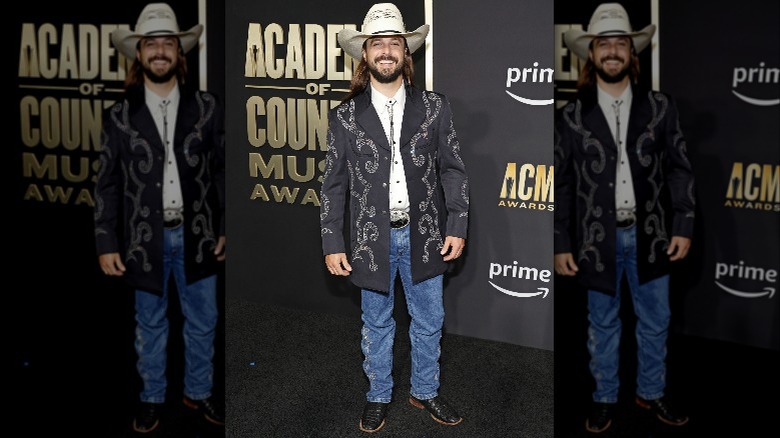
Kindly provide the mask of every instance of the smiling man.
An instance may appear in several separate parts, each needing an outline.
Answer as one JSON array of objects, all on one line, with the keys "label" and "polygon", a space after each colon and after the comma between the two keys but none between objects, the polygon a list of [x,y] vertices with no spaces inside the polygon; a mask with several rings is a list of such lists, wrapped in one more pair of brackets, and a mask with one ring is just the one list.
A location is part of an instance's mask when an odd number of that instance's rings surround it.
[{"label": "smiling man", "polygon": [[221,106],[213,94],[186,87],[187,71],[186,52],[197,46],[203,27],[199,24],[180,32],[174,11],[166,3],[150,3],[142,10],[134,31],[119,28],[111,34],[112,43],[126,58],[134,60],[127,77],[124,97],[103,114],[102,152],[95,190],[95,237],[100,268],[106,275],[123,277],[135,291],[137,369],[143,383],[138,411],[133,422],[134,431],[147,434],[158,428],[167,393],[168,288],[171,278],[175,281],[184,321],[183,330],[185,366],[182,402],[188,408],[199,411],[207,421],[220,426],[224,425],[222,402],[212,393],[214,344],[218,319],[217,292],[217,272],[225,257],[224,208],[225,171],[224,132]]},{"label": "smiling man", "polygon": [[673,410],[666,396],[666,343],[670,321],[669,292],[670,263],[685,258],[690,247],[694,223],[694,180],[678,118],[677,107],[669,95],[638,86],[639,64],[638,53],[650,44],[656,26],[650,25],[639,31],[632,31],[626,10],[617,2],[598,5],[587,30],[573,29],[564,34],[565,43],[573,53],[586,61],[580,76],[577,95],[557,115],[555,135],[555,185],[556,201],[554,234],[555,270],[559,275],[575,276],[588,291],[590,369],[595,382],[592,410],[586,421],[586,430],[600,434],[611,427],[619,392],[619,361],[621,285],[625,277],[637,317],[636,328],[638,366],[635,403],[668,425],[683,426],[689,418]]},{"label": "smiling man", "polygon": [[[468,226],[468,183],[448,100],[443,95],[414,88],[412,53],[423,45],[430,26],[424,25],[411,32],[406,30],[400,11],[392,3],[381,3],[370,7],[360,31],[345,29],[339,33],[338,40],[345,53],[360,61],[355,70],[350,91],[341,104],[329,112],[328,150],[321,194],[321,235],[326,267],[332,275],[346,276],[361,289],[363,368],[369,383],[365,407],[358,427],[365,432],[375,432],[383,428],[394,385],[392,376],[395,327],[393,313],[395,284],[399,278],[402,283],[411,320],[410,328],[412,369],[409,403],[416,408],[427,410],[436,422],[450,426],[459,424],[463,419],[439,394],[440,342],[444,318],[443,296],[443,274],[448,264],[462,255]],[[344,242],[345,222],[349,228],[349,246]],[[348,203],[349,219],[343,216]]]}]

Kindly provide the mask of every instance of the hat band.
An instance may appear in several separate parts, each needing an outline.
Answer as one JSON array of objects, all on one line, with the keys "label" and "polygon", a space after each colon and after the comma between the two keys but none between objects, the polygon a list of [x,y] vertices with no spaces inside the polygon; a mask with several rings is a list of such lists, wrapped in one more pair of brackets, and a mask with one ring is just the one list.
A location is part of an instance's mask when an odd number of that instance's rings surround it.
[{"label": "hat band", "polygon": [[385,30],[381,31],[376,31],[371,34],[371,35],[375,35],[379,34],[388,33],[400,34],[404,32],[402,32],[395,30]]},{"label": "hat band", "polygon": [[597,36],[622,35],[629,35],[629,33],[625,31],[621,30],[607,30],[609,31],[604,31],[597,34]]},{"label": "hat band", "polygon": [[151,36],[160,34],[167,35],[175,35],[177,32],[169,30],[153,30],[155,31],[151,31],[144,34],[146,36]]}]

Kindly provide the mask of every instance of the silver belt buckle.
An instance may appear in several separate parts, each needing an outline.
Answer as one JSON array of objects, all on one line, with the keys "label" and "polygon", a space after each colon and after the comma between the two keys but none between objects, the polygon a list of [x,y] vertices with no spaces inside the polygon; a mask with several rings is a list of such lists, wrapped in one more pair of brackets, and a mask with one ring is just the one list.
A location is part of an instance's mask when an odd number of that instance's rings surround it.
[{"label": "silver belt buckle", "polygon": [[403,210],[396,210],[390,209],[390,220],[391,228],[398,229],[403,228],[409,224],[410,220],[409,213]]},{"label": "silver belt buckle", "polygon": [[[172,218],[168,220],[164,220],[164,227],[171,229],[178,228],[183,222],[183,215],[181,211],[175,211],[175,212]],[[166,210],[164,213],[164,217],[166,212],[170,212],[170,210]]]}]

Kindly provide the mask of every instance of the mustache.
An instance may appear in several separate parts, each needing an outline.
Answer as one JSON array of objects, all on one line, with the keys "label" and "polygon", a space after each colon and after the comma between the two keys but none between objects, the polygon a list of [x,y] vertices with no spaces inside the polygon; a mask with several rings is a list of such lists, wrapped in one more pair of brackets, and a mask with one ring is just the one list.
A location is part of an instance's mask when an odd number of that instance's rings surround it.
[{"label": "mustache", "polygon": [[374,62],[377,63],[381,61],[391,61],[397,63],[400,61],[395,57],[389,54],[385,54],[387,55],[380,55],[375,58],[374,57]]},{"label": "mustache", "polygon": [[165,61],[166,61],[170,63],[174,62],[168,57],[164,55],[157,55],[148,59],[149,62],[158,61],[158,60]]},{"label": "mustache", "polygon": [[609,55],[602,57],[600,61],[603,63],[609,61],[614,61],[625,62],[625,59],[617,55]]}]

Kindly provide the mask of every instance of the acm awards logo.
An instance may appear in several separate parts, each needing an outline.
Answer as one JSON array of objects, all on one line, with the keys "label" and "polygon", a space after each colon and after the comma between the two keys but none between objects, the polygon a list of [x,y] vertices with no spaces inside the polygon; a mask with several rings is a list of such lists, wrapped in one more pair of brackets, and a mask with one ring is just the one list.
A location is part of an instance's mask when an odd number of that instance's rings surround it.
[{"label": "acm awards logo", "polygon": [[716,263],[715,268],[715,284],[725,292],[738,297],[745,298],[759,298],[766,297],[771,300],[775,295],[778,270],[774,269],[768,269],[756,266],[745,265],[744,261],[740,260],[737,264],[721,262]]},{"label": "acm awards logo", "polygon": [[501,182],[498,206],[503,207],[518,208],[541,211],[554,211],[554,166],[527,164],[510,162],[506,164],[506,169]]},{"label": "acm awards logo", "polygon": [[549,292],[549,287],[537,287],[535,292],[518,292],[498,285],[493,281],[504,280],[500,283],[506,283],[506,279],[520,279],[532,281],[540,281],[544,283],[550,283],[552,272],[546,269],[539,269],[531,267],[519,266],[517,260],[510,264],[490,263],[488,283],[497,290],[507,295],[522,298],[527,298],[542,295],[542,298],[546,298]]},{"label": "acm awards logo", "polygon": [[[512,98],[524,104],[536,106],[543,105],[549,105],[553,103],[555,99],[533,99],[528,97],[524,97],[509,91],[515,84],[553,83],[554,70],[551,68],[539,68],[539,62],[534,62],[532,67],[521,68],[511,67],[507,69],[506,88],[505,92]],[[530,87],[517,87],[522,90],[522,94],[532,93]]]},{"label": "acm awards logo", "polygon": [[[752,105],[761,106],[774,106],[780,104],[780,99],[777,95],[778,85],[780,82],[780,69],[776,68],[767,68],[764,62],[760,62],[758,67],[735,67],[733,71],[732,80],[732,93],[741,100]],[[748,91],[743,91],[746,87]],[[738,87],[741,87],[738,92]]]},{"label": "acm awards logo", "polygon": [[734,162],[732,166],[732,170],[726,192],[724,206],[728,207],[775,212],[780,212],[780,165]]}]

